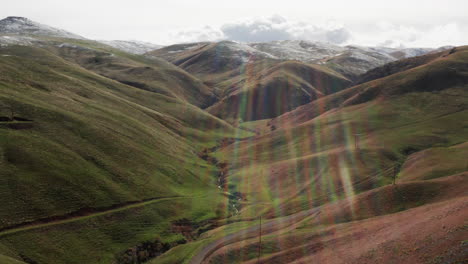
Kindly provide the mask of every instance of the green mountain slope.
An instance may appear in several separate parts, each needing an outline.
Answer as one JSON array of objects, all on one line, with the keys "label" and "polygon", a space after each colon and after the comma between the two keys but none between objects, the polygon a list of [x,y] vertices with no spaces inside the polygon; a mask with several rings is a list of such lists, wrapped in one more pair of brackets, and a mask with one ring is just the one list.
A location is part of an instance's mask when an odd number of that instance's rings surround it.
[{"label": "green mountain slope", "polygon": [[[205,85],[199,80],[179,68],[175,67],[171,64],[156,58],[150,59],[139,56],[132,56],[106,47],[96,46],[96,43],[87,43],[83,41],[77,43],[79,46],[72,44],[59,45],[50,49],[61,57],[78,64],[83,67],[98,74],[131,86],[145,90],[154,92],[177,98],[203,108],[212,104],[216,98],[210,88]],[[86,47],[91,45],[91,49]]]},{"label": "green mountain slope", "polygon": [[[106,210],[118,205],[163,197],[210,197],[208,203],[201,198],[172,203],[173,210],[166,211],[159,209],[140,214],[140,219],[134,221],[135,225],[122,219],[115,223],[115,231],[129,225],[145,230],[144,221],[160,221],[161,228],[142,234],[155,236],[170,229],[170,221],[185,217],[197,221],[216,217],[215,210],[224,198],[216,193],[215,167],[199,158],[196,153],[205,147],[213,146],[220,138],[242,136],[233,127],[221,120],[180,99],[126,85],[97,74],[41,48],[14,46],[0,47],[0,99],[2,120],[0,124],[1,181],[0,198],[2,204],[0,229],[6,231],[24,223],[39,221],[46,222],[65,217],[73,217],[77,212]],[[52,251],[56,257],[53,262],[72,263],[71,259],[77,263],[81,261],[89,262],[95,255],[76,256],[80,251],[71,251],[64,255],[59,254],[61,240],[54,240],[44,243],[37,241],[42,238],[31,233],[25,233],[20,240],[12,234],[3,237],[0,233],[0,242],[33,260],[46,264]],[[107,260],[115,254],[143,240],[136,234],[132,234],[130,239],[115,247],[114,243],[120,242],[117,238],[102,240],[101,248],[93,254],[104,254]],[[79,228],[68,230],[74,238],[66,242],[85,251],[92,237],[92,231]],[[104,228],[115,220],[103,218],[96,223],[98,229]],[[12,111],[16,121],[8,121]],[[82,230],[83,236],[77,235],[74,230]],[[43,244],[37,248],[27,243]],[[176,233],[164,239],[174,239]],[[201,201],[201,206],[196,206],[197,200]]]}]

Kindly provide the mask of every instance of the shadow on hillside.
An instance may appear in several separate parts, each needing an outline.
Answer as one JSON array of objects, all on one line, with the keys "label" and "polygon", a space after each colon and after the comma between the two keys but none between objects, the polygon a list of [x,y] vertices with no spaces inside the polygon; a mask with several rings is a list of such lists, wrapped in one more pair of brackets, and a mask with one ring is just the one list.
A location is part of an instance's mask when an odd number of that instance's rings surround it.
[{"label": "shadow on hillside", "polygon": [[11,129],[19,130],[26,129],[30,129],[34,127],[34,121],[32,120],[20,117],[12,117],[0,116],[0,128]]}]

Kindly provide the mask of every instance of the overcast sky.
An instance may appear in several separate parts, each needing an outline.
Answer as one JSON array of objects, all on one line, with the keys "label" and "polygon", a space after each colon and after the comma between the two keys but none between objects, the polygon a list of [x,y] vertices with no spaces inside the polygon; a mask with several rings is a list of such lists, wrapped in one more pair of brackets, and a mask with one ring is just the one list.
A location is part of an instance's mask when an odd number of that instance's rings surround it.
[{"label": "overcast sky", "polygon": [[267,0],[167,0],[5,0],[1,1],[0,17],[15,16],[23,16],[44,24],[64,29],[91,39],[103,39],[142,40],[165,45],[182,42],[227,39],[237,41],[255,42],[288,39],[299,39],[325,41],[342,45],[347,44],[419,47],[436,47],[446,45],[468,45],[468,0],[396,0],[388,1],[366,0],[329,0],[313,1],[285,0],[281,1]]}]

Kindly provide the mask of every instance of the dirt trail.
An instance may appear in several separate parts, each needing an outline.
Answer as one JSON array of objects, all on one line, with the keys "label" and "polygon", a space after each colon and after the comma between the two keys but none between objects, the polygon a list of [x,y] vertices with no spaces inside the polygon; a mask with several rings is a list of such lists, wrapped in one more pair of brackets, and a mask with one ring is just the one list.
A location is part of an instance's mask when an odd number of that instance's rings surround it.
[{"label": "dirt trail", "polygon": [[[260,226],[258,225],[237,232],[226,236],[215,241],[206,246],[191,259],[190,264],[201,264],[211,256],[214,252],[223,247],[244,240],[256,237],[259,235]],[[317,216],[320,212],[320,207],[316,208],[303,211],[284,217],[273,219],[269,221],[262,224],[262,235],[271,234],[278,231],[286,231],[290,229],[295,227],[298,223],[307,218],[313,216]]]},{"label": "dirt trail", "polygon": [[0,237],[23,231],[41,228],[43,227],[61,224],[71,222],[78,221],[87,218],[94,217],[107,214],[125,210],[136,207],[144,206],[152,203],[169,200],[180,199],[191,199],[196,197],[178,196],[170,196],[168,197],[159,197],[147,199],[140,201],[131,201],[126,203],[114,205],[106,207],[96,208],[84,208],[77,210],[77,211],[62,215],[43,218],[6,227],[0,229]]}]

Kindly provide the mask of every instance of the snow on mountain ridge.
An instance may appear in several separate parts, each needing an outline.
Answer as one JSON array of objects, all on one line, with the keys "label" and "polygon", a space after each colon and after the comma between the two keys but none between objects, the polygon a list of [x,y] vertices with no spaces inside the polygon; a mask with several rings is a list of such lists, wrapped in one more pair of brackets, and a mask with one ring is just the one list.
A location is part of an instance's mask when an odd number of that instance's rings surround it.
[{"label": "snow on mountain ridge", "polygon": [[271,55],[280,59],[292,60],[307,61],[312,61],[322,59],[327,57],[336,55],[344,51],[344,48],[331,44],[318,42],[314,42],[298,40],[285,40],[281,41],[277,41],[261,43],[252,43],[248,45],[255,48],[263,52],[271,54]]},{"label": "snow on mountain ridge", "polygon": [[249,60],[251,56],[256,56],[266,58],[271,58],[276,59],[277,57],[269,53],[264,52],[260,50],[256,49],[245,43],[236,42],[230,41],[223,41],[218,43],[218,44],[221,48],[225,48],[230,50],[231,51],[239,58],[243,61],[245,62]]},{"label": "snow on mountain ridge", "polygon": [[317,62],[317,61],[341,55],[344,53],[350,54],[352,56],[362,58],[365,56],[378,57],[384,58],[384,61],[393,61],[398,59],[422,55],[431,51],[433,49],[413,48],[402,48],[402,49],[382,47],[370,47],[354,45],[350,45],[342,47],[329,43],[298,40],[283,40],[281,41],[276,41],[260,43],[250,43],[249,46],[268,54],[279,59],[296,60],[307,62]]},{"label": "snow on mountain ridge", "polygon": [[32,45],[32,41],[33,43],[36,39],[30,37],[24,36],[0,36],[0,46],[15,45],[22,45],[24,46],[28,45]]},{"label": "snow on mountain ridge", "polygon": [[117,49],[119,49],[126,52],[140,55],[163,47],[162,45],[159,45],[147,42],[140,41],[136,41],[114,40],[109,41],[105,40],[102,40],[101,43],[108,45]]},{"label": "snow on mountain ridge", "polygon": [[0,34],[26,35],[33,35],[55,37],[66,38],[81,39],[85,39],[85,38],[67,31],[38,23],[23,17],[10,16],[0,21]]}]

